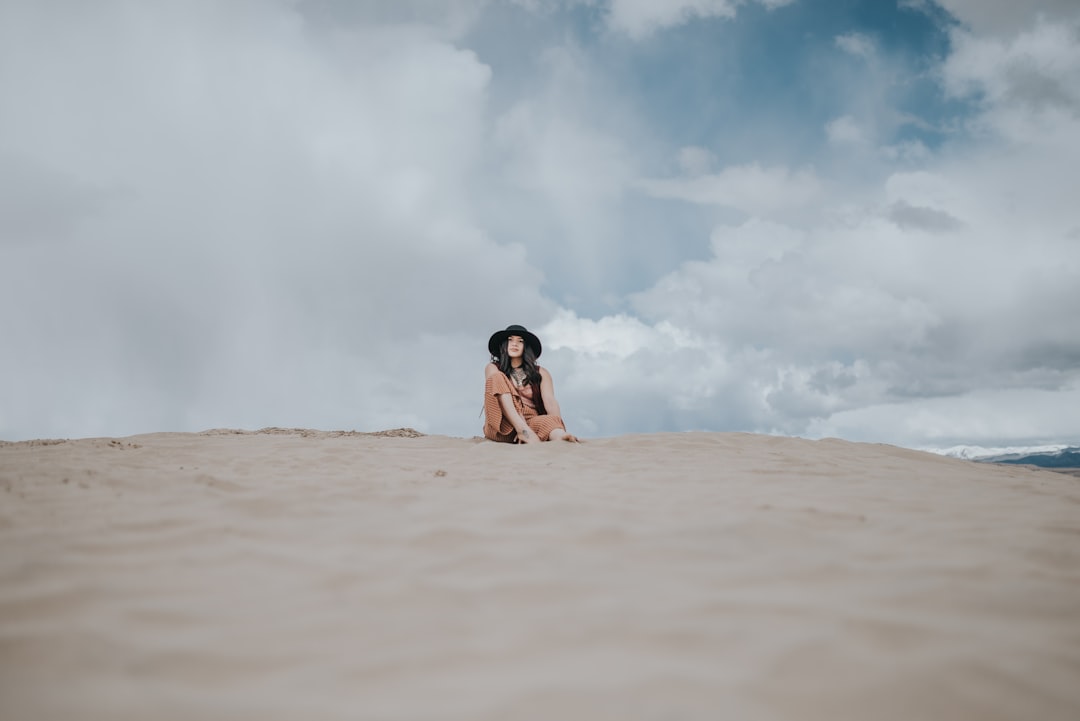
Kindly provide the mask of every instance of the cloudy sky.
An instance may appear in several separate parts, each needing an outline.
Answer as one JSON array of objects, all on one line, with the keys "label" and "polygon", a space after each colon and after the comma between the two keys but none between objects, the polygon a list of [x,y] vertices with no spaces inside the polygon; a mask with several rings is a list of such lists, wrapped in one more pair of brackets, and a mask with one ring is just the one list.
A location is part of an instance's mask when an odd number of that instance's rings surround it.
[{"label": "cloudy sky", "polygon": [[928,446],[1080,442],[1080,6],[1071,0],[247,0],[2,0],[0,18],[0,437],[7,440],[276,426],[371,430],[404,426],[458,437],[479,434],[486,341],[494,330],[519,322],[540,333],[569,428],[585,436],[680,430],[753,431]]}]

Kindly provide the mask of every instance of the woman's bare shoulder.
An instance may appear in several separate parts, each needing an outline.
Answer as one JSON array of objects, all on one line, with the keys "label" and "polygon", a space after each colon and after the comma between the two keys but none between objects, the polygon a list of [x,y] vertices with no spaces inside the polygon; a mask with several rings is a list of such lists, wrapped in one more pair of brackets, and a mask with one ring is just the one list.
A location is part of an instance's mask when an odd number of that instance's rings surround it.
[{"label": "woman's bare shoulder", "polygon": [[550,380],[551,376],[547,369],[541,366],[538,366],[538,370],[540,373],[542,379],[546,379]]},{"label": "woman's bare shoulder", "polygon": [[497,373],[501,372],[497,365],[493,362],[488,362],[485,367],[485,377],[489,377]]}]

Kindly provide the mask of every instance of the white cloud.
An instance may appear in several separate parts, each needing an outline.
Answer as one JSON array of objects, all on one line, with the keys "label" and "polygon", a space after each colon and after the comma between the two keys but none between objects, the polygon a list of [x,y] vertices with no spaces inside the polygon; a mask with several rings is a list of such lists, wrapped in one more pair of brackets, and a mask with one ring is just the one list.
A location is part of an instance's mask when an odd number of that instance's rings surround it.
[{"label": "white cloud", "polygon": [[[492,0],[396,0],[389,2],[382,0],[305,0],[296,6],[304,15],[306,21],[324,28],[347,26],[362,27],[375,25],[405,27],[421,30],[430,36],[448,40],[458,39],[473,27]],[[512,0],[525,5],[533,0]]]},{"label": "white cloud", "polygon": [[[0,155],[15,160],[2,165],[0,186],[22,187],[24,213],[1,220],[0,304],[6,339],[0,374],[21,380],[4,393],[1,436],[119,433],[209,425],[323,425],[368,428],[403,424],[416,417],[412,392],[444,393],[443,373],[477,374],[484,357],[481,336],[508,323],[492,299],[526,310],[535,324],[554,308],[538,291],[543,280],[519,245],[496,243],[470,216],[472,170],[484,160],[486,91],[491,72],[473,54],[411,29],[364,27],[342,34],[317,32],[284,3],[220,7],[101,4],[60,18],[43,6],[6,6],[1,26],[23,28],[0,43],[0,93],[21,98],[0,116]],[[448,431],[473,414],[474,395],[457,388],[417,425]],[[436,348],[446,348],[436,373],[419,370]],[[33,210],[61,200],[61,219]]]},{"label": "white cloud", "polygon": [[961,31],[953,34],[955,50],[945,64],[942,72],[945,89],[955,96],[981,98],[987,109],[979,120],[990,130],[1020,141],[1074,145],[1075,117],[1080,111],[1080,15],[1070,24],[1036,23],[1033,27],[1007,39],[975,36]]},{"label": "white cloud", "polygon": [[791,170],[785,167],[765,167],[755,164],[727,167],[717,173],[677,178],[639,180],[639,187],[654,197],[676,199],[699,204],[721,206],[739,210],[752,215],[767,215],[805,207],[815,202],[822,191],[821,183],[811,169]]},{"label": "white cloud", "polygon": [[[679,327],[692,329],[735,346],[769,347],[779,360],[830,360],[831,353],[864,345],[879,349],[882,354],[920,348],[938,319],[929,307],[913,296],[912,289],[896,287],[905,279],[907,269],[896,264],[905,251],[901,234],[867,216],[856,226],[827,225],[810,233],[781,224],[754,220],[737,227],[720,227],[713,233],[713,258],[689,263],[635,298],[635,308],[648,319],[665,319]],[[867,241],[871,233],[879,237],[878,242]]]},{"label": "white cloud", "polygon": [[638,319],[624,314],[605,317],[598,321],[580,318],[572,310],[562,309],[540,330],[549,349],[567,349],[575,353],[590,356],[607,356],[622,360],[644,350],[660,347],[674,350],[701,347],[700,340],[668,323],[661,322],[654,326],[648,326]]},{"label": "white cloud", "polygon": [[[711,17],[732,18],[736,16],[737,8],[747,0],[667,0],[660,2],[653,0],[611,0],[608,15],[608,22],[610,27],[633,38],[643,38],[659,30],[680,25],[696,18],[707,18]],[[755,0],[771,10],[790,4],[795,0]]]},{"label": "white cloud", "polygon": [[1075,442],[1076,434],[1075,420],[1068,411],[1080,405],[1080,387],[1050,390],[1028,389],[979,389],[958,397],[918,399],[902,403],[876,404],[838,412],[812,422],[806,434],[813,437],[840,437],[853,440],[877,440],[888,438],[891,442],[911,447],[946,446],[973,438],[986,440],[1007,439],[1026,444],[1040,444],[1046,439],[1066,439]]},{"label": "white cloud", "polygon": [[643,37],[657,30],[681,24],[693,17],[735,17],[738,0],[677,0],[673,2],[654,2],[650,0],[611,0],[608,20],[611,27],[635,38]]},{"label": "white cloud", "polygon": [[[1013,0],[938,0],[939,4],[973,31],[981,35],[993,34],[1002,35],[1010,35],[1030,27],[1037,17],[1053,21],[1076,18],[1079,11],[1074,0],[1027,0],[1020,2]],[[925,0],[913,4],[917,6],[925,4]]]},{"label": "white cloud", "polygon": [[894,144],[882,146],[879,150],[883,158],[892,161],[902,161],[910,163],[919,163],[924,162],[931,158],[932,154],[930,150],[922,141],[916,140],[909,140]]},{"label": "white cloud", "polygon": [[830,144],[840,146],[846,145],[851,146],[865,146],[868,142],[865,131],[851,115],[844,115],[830,120],[825,127],[827,138]]},{"label": "white cloud", "polygon": [[706,175],[716,164],[717,159],[714,153],[706,148],[695,146],[688,146],[680,149],[678,155],[678,163],[681,170],[688,175],[693,176]]},{"label": "white cloud", "polygon": [[866,58],[872,57],[875,52],[875,43],[870,37],[864,34],[855,32],[843,34],[835,37],[834,41],[837,47],[848,53],[857,57]]},{"label": "white cloud", "polygon": [[501,112],[493,121],[491,143],[493,174],[481,203],[487,225],[528,245],[531,263],[549,273],[550,292],[564,302],[594,300],[558,293],[558,289],[599,287],[614,282],[623,268],[611,258],[610,249],[625,240],[621,218],[627,187],[638,174],[636,154],[626,141],[626,126],[619,121],[620,104],[594,79],[587,59],[573,46],[561,46],[548,49],[541,58],[541,75],[531,92]]},{"label": "white cloud", "polygon": [[[759,430],[916,444],[934,442],[1068,439],[1075,428],[1068,400],[1055,390],[1078,382],[1080,323],[1066,310],[1080,304],[1080,256],[1063,242],[1036,242],[1018,259],[1008,237],[985,223],[972,228],[940,221],[945,212],[919,207],[915,218],[895,224],[876,220],[870,210],[860,218],[842,216],[807,231],[756,221],[714,233],[712,259],[687,263],[634,300],[638,318],[598,319],[589,329],[625,330],[635,353],[620,355],[616,380],[609,379],[609,394],[634,393],[639,385],[672,389],[671,396],[654,393],[652,412],[680,427],[723,427],[735,417]],[[582,351],[566,366],[575,407],[598,403],[580,374],[612,373]],[[677,347],[666,339],[680,332],[693,336],[695,344]],[[916,207],[893,205],[889,216],[896,221]],[[1022,416],[1009,417],[1012,406],[1027,408]],[[943,231],[951,235],[947,244],[935,240]],[[619,346],[608,337],[601,344]]]},{"label": "white cloud", "polygon": [[[1032,46],[1068,93],[1076,82],[1069,73],[1077,43],[1060,42],[1060,32],[1039,28],[1010,42],[969,38],[975,49],[961,43],[945,72],[973,83],[967,90],[985,92],[986,103],[972,125],[984,129],[979,138],[930,156],[925,148],[908,160],[922,169],[892,172],[880,186],[860,190],[819,185],[820,215],[802,217],[798,225],[758,220],[715,228],[710,259],[689,261],[634,298],[638,319],[694,333],[703,351],[692,356],[654,346],[649,371],[677,364],[681,375],[711,388],[710,407],[667,400],[666,410],[684,424],[722,426],[732,411],[759,429],[906,443],[1024,440],[1030,442],[1076,440],[1072,409],[1080,374],[1080,249],[1075,242],[1075,193],[1080,165],[1080,117],[997,89],[1008,85],[1013,60]],[[718,202],[724,192],[706,193],[690,180],[648,187],[684,199]],[[995,64],[979,64],[984,42],[1000,53]],[[620,370],[631,378],[644,372],[642,367]]]}]

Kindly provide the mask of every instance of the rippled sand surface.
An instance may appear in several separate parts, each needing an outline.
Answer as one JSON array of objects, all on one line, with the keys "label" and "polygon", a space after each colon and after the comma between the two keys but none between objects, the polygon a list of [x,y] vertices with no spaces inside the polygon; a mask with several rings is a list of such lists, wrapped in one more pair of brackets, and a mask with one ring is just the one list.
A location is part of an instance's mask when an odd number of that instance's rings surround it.
[{"label": "rippled sand surface", "polygon": [[269,429],[0,444],[0,719],[50,719],[384,719],[388,720],[639,719],[1026,719],[1074,721],[1080,717],[1080,480],[1074,476],[953,460],[887,446],[732,434],[657,434],[525,447],[396,431],[370,434]]}]

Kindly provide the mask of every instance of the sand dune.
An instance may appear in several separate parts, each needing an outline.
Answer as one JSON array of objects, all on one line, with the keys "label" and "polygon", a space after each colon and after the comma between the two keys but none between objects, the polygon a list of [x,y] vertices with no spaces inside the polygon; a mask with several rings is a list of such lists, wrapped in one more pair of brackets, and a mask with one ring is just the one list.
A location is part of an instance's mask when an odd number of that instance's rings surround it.
[{"label": "sand dune", "polygon": [[1034,719],[1080,719],[1080,481],[1072,476],[1022,468],[993,467],[886,446],[734,434],[657,434],[525,447],[396,431],[374,434],[269,429],[0,444],[0,719],[472,719]]}]

